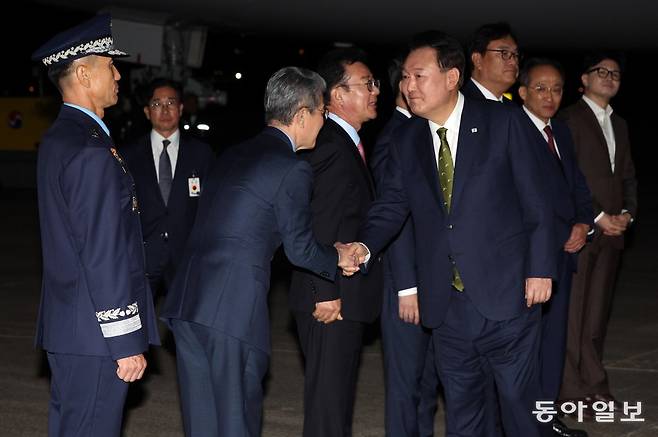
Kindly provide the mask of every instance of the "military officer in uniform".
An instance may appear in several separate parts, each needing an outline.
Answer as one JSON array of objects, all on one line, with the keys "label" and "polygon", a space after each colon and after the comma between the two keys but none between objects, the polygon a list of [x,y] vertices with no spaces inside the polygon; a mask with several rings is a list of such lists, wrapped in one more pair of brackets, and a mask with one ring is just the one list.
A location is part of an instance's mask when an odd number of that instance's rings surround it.
[{"label": "military officer in uniform", "polygon": [[55,36],[32,55],[48,68],[48,75],[62,95],[63,104],[58,117],[42,139],[39,150],[37,171],[39,207],[43,257],[42,295],[37,327],[36,344],[46,350],[52,375],[48,432],[51,437],[99,436],[120,436],[123,407],[129,383],[142,378],[146,367],[144,353],[150,344],[159,343],[151,294],[144,272],[144,259],[138,204],[133,181],[102,120],[105,108],[117,103],[119,73],[113,63],[113,58],[127,55],[114,47],[110,15],[103,14]]}]

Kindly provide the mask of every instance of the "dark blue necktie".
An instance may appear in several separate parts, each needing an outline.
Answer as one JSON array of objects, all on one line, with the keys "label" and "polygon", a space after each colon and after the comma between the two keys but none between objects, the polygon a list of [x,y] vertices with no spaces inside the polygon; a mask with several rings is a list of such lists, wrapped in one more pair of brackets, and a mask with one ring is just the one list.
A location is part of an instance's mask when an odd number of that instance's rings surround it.
[{"label": "dark blue necktie", "polygon": [[167,152],[167,147],[172,141],[165,139],[163,142],[163,149],[160,155],[159,160],[159,186],[162,197],[166,206],[169,196],[171,190],[172,180],[172,170],[171,161],[168,153]]}]

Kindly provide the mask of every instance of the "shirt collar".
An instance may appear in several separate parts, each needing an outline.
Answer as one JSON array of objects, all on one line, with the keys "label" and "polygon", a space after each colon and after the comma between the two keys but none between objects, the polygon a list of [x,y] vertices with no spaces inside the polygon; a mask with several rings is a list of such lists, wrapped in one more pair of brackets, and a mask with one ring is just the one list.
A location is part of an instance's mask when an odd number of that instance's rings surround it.
[{"label": "shirt collar", "polygon": [[445,122],[443,126],[440,125],[428,119],[432,132],[436,132],[440,127],[445,127],[448,131],[453,133],[458,134],[460,125],[461,118],[463,110],[464,104],[465,99],[461,92],[458,92],[458,97],[457,102],[452,112]]},{"label": "shirt collar", "polygon": [[613,112],[612,107],[608,104],[606,108],[602,108],[596,103],[585,95],[583,95],[582,98],[588,105],[599,119],[605,116],[610,116]]},{"label": "shirt collar", "polygon": [[530,119],[534,124],[540,131],[543,131],[546,126],[551,126],[551,130],[552,129],[551,120],[549,119],[548,123],[543,123],[545,122],[535,115],[534,115],[524,104],[523,109]]},{"label": "shirt collar", "polygon": [[337,115],[329,111],[328,117],[338,124],[338,125],[342,127],[350,137],[356,146],[360,143],[360,138],[355,128],[347,122]]},{"label": "shirt collar", "polygon": [[151,144],[157,144],[162,146],[162,140],[168,139],[171,143],[171,145],[178,145],[180,136],[180,130],[178,129],[171,135],[167,138],[164,137],[159,133],[153,129],[151,131]]},{"label": "shirt collar", "polygon": [[503,95],[499,98],[497,97],[490,91],[481,84],[478,81],[471,77],[472,82],[474,83],[479,90],[483,93],[484,97],[488,100],[492,100],[500,102],[503,102]]},{"label": "shirt collar", "polygon": [[411,113],[406,109],[399,106],[395,106],[397,107],[395,109],[404,115],[408,118],[411,118]]},{"label": "shirt collar", "polygon": [[89,116],[96,121],[105,132],[110,137],[110,133],[108,128],[101,118],[99,117],[93,112],[86,108],[70,103],[66,103],[65,101],[64,105],[77,109],[81,111]]}]

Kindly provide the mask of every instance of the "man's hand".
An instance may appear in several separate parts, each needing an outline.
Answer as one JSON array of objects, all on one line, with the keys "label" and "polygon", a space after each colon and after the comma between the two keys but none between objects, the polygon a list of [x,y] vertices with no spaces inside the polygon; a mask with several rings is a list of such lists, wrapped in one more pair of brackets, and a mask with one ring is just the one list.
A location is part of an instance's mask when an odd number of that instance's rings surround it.
[{"label": "man's hand", "polygon": [[334,246],[337,250],[339,254],[339,262],[338,266],[343,270],[343,276],[350,276],[359,270],[359,265],[365,262],[368,252],[367,248],[362,244],[357,242],[347,243],[336,242]]},{"label": "man's hand", "polygon": [[631,221],[631,217],[630,213],[626,212],[623,213],[618,215],[615,215],[611,216],[611,220],[618,226],[623,228],[624,233],[627,229]]},{"label": "man's hand", "polygon": [[359,270],[359,263],[357,258],[355,255],[356,248],[353,246],[357,246],[352,243],[344,244],[340,242],[336,242],[334,245],[338,253],[339,258],[338,262],[338,266],[342,269],[344,276],[351,276]]},{"label": "man's hand", "polygon": [[342,320],[342,317],[340,313],[341,309],[341,298],[335,300],[319,302],[315,304],[315,310],[312,315],[317,321],[322,322],[326,324],[334,322],[336,320]]},{"label": "man's hand", "polygon": [[416,325],[420,323],[419,309],[418,304],[417,294],[410,294],[412,295],[402,296],[398,296],[399,308],[399,316],[401,320],[408,323],[412,323]]},{"label": "man's hand", "polygon": [[534,304],[547,302],[550,299],[552,290],[552,278],[526,278],[525,296],[527,307],[530,307]]},{"label": "man's hand", "polygon": [[139,379],[141,379],[145,371],[147,364],[146,360],[143,354],[140,354],[119,359],[117,361],[118,368],[116,373],[119,378],[126,382],[133,382]]},{"label": "man's hand", "polygon": [[626,229],[629,219],[623,218],[618,220],[618,217],[626,215],[631,216],[627,214],[623,214],[619,216],[612,216],[604,213],[601,217],[596,223],[597,226],[600,227],[604,234],[610,236],[620,236]]},{"label": "man's hand", "polygon": [[564,250],[569,253],[576,253],[584,246],[586,242],[587,234],[589,231],[589,226],[585,224],[580,223],[573,225],[569,239],[566,242],[564,246]]}]

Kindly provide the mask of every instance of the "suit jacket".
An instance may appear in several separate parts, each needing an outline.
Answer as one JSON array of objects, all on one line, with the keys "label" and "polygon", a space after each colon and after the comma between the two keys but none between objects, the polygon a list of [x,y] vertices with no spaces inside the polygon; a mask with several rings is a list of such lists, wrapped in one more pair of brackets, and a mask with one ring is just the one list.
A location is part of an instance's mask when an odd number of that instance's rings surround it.
[{"label": "suit jacket", "polygon": [[444,209],[432,139],[427,120],[415,117],[394,135],[387,171],[388,176],[381,191],[381,196],[373,205],[358,237],[373,253],[378,253],[397,232],[409,214],[413,223],[421,318],[425,326],[433,328],[443,323],[452,291],[453,266],[457,267],[465,286],[465,292],[482,315],[491,320],[506,320],[517,316],[527,309],[523,300],[525,277],[556,277],[556,267],[552,213],[545,200],[547,196],[535,152],[528,146],[527,133],[517,109],[490,102],[465,99],[461,120],[450,213]]},{"label": "suit jacket", "polygon": [[[544,137],[524,111],[520,109],[527,123],[530,138],[535,139],[535,146],[544,175],[544,180],[548,189],[549,199],[552,206],[555,229],[555,248],[560,261],[566,255],[569,259],[568,266],[573,272],[577,268],[577,255],[565,252],[563,246],[570,236],[573,225],[579,223],[586,224],[593,228],[594,213],[592,207],[591,194],[584,177],[577,164],[573,142],[568,126],[562,121],[555,119],[551,120],[551,128],[561,157],[556,158],[550,150]],[[562,264],[558,260],[558,266]]]},{"label": "suit jacket", "polygon": [[[386,254],[384,258],[384,279],[388,284],[387,291],[392,292],[392,296],[384,296],[384,299],[390,298],[396,305],[391,305],[397,312],[397,292],[406,289],[416,286],[415,261],[413,255],[413,224],[407,219],[399,234],[386,249]],[[369,162],[375,181],[377,189],[381,190],[387,176],[386,167],[392,142],[392,136],[396,129],[408,122],[409,118],[398,110],[394,110],[392,116],[379,134]]]},{"label": "suit jacket", "polygon": [[313,271],[330,282],[336,275],[338,260],[336,250],[331,246],[323,246],[314,239],[311,227],[310,201],[312,189],[312,171],[309,164],[297,158],[286,135],[277,129],[268,127],[259,135],[224,152],[213,169],[200,202],[196,225],[192,231],[174,282],[167,296],[161,316],[164,320],[175,319],[198,323],[225,333],[269,353],[270,349],[269,321],[267,299],[270,282],[270,263],[275,252],[282,243],[287,256],[292,263]]},{"label": "suit jacket", "polygon": [[144,258],[137,200],[132,177],[110,138],[94,119],[77,109],[63,105],[58,117],[43,137],[38,154],[37,176],[43,260],[42,294],[37,327],[36,344],[51,352],[83,355],[106,356],[116,359],[145,352],[149,344],[159,344],[151,293],[144,272]]},{"label": "suit jacket", "polygon": [[[354,143],[345,130],[332,120],[327,119],[317,138],[315,149],[300,155],[312,165],[314,176],[314,185],[311,205],[313,221],[313,230],[319,241],[326,244],[332,244],[336,241],[349,242],[355,240],[361,222],[365,217],[369,207],[375,196],[374,186],[367,168],[363,162]],[[369,275],[358,274],[348,277],[340,275],[334,283],[302,270],[295,270],[292,275],[289,299],[291,308],[298,311],[313,312],[316,302],[342,298],[341,314],[344,319],[365,322],[374,321],[380,312],[381,302],[381,260],[374,259],[374,271]]]},{"label": "suit jacket", "polygon": [[202,193],[209,170],[214,160],[214,154],[208,145],[181,133],[177,161],[168,202],[166,206],[160,192],[149,134],[121,149],[122,155],[126,161],[135,180],[137,194],[141,207],[141,220],[146,256],[146,270],[149,275],[160,270],[161,259],[165,258],[168,268],[166,272],[168,282],[172,279],[177,265],[181,258],[185,243],[194,223],[199,197],[189,196],[188,178],[194,176],[199,177]]},{"label": "suit jacket", "polygon": [[[584,100],[580,100],[564,110],[559,114],[567,123],[573,136],[577,161],[585,177],[593,198],[594,215],[598,216],[602,212],[609,214],[620,214],[623,209],[627,209],[634,218],[637,212],[637,183],[634,164],[632,159],[627,124],[616,112],[611,115],[611,120],[616,142],[615,161],[615,173],[611,169],[607,145],[602,130],[594,113]],[[624,236],[613,237],[602,235],[596,236],[604,242],[620,249],[624,247]]]}]

